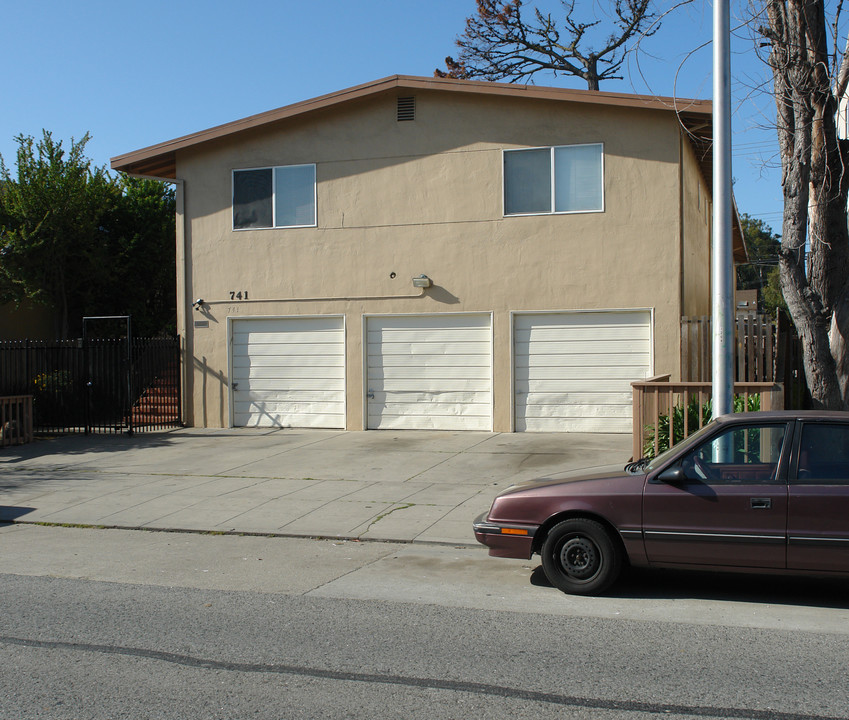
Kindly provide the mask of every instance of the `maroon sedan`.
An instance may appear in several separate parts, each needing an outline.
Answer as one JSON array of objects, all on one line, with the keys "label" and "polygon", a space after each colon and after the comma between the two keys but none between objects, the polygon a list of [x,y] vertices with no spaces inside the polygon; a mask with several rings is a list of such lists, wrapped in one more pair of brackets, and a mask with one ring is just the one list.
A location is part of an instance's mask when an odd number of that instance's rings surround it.
[{"label": "maroon sedan", "polygon": [[493,556],[527,559],[538,552],[548,581],[566,593],[600,594],[615,581],[624,565],[731,571],[829,575],[849,572],[849,412],[778,412],[739,413],[720,417],[658,457],[629,463],[623,472],[558,479],[545,479],[514,486],[496,496],[489,511],[474,522],[474,534]]}]

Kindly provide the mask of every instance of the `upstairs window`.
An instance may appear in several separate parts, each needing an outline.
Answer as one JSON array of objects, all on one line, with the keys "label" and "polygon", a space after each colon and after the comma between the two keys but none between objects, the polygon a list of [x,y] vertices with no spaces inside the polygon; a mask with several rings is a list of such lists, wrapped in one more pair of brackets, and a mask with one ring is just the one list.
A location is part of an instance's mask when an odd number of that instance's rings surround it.
[{"label": "upstairs window", "polygon": [[589,144],[527,149],[505,150],[503,154],[504,172],[504,215],[514,215],[587,212],[603,212],[603,146],[599,144]]},{"label": "upstairs window", "polygon": [[309,164],[233,171],[233,226],[235,230],[260,228],[313,227],[317,224],[316,215],[316,173],[314,164]]}]

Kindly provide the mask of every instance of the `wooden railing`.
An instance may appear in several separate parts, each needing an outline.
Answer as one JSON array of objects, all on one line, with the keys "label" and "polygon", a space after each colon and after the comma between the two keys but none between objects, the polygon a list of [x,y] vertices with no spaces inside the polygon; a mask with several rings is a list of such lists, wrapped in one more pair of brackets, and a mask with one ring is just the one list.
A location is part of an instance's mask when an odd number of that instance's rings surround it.
[{"label": "wooden railing", "polygon": [[[710,382],[669,382],[670,375],[662,375],[631,384],[633,389],[633,459],[655,455],[680,441],[703,426],[710,418],[710,406],[712,387]],[[783,389],[780,384],[768,382],[734,383],[735,407],[741,410],[778,410],[783,408]]]},{"label": "wooden railing", "polygon": [[0,397],[0,446],[23,444],[33,440],[33,395],[20,395]]}]

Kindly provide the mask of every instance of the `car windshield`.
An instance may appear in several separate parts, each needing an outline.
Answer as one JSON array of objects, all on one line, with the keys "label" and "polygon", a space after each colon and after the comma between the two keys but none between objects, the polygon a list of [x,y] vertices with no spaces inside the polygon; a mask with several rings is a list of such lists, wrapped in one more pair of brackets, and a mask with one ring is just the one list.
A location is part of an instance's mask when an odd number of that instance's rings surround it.
[{"label": "car windshield", "polygon": [[717,421],[712,421],[700,429],[677,444],[661,453],[649,461],[643,468],[643,472],[648,473],[660,467],[671,455],[689,447],[697,443],[701,438],[715,427]]}]

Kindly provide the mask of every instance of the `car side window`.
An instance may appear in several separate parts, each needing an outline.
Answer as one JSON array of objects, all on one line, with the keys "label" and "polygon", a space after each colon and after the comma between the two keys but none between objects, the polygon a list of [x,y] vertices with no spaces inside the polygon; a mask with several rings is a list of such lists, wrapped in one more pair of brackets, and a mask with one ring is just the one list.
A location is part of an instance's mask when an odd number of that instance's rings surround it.
[{"label": "car side window", "polygon": [[849,485],[849,424],[805,423],[803,427],[799,449],[797,482],[808,484],[836,484]]},{"label": "car side window", "polygon": [[699,446],[683,459],[682,466],[687,478],[717,484],[767,484],[776,482],[778,465],[786,433],[786,425],[746,425],[729,428]]}]

